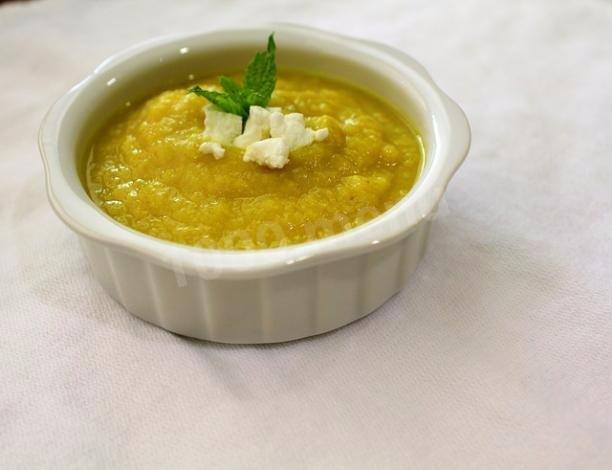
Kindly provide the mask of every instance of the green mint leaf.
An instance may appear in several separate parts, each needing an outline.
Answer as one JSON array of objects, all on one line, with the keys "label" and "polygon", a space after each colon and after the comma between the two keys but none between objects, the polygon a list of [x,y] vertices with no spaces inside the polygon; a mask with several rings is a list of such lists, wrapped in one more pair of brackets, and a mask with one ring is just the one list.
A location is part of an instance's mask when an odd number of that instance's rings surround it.
[{"label": "green mint leaf", "polygon": [[274,38],[274,33],[273,33],[269,35],[268,39],[267,48],[267,52],[273,55],[274,55],[276,50],[276,46]]},{"label": "green mint leaf", "polygon": [[257,106],[266,107],[269,101],[269,97],[265,96],[260,93],[254,91],[246,90],[245,97],[249,107],[252,105]]},{"label": "green mint leaf", "polygon": [[220,76],[219,81],[225,92],[237,103],[239,103],[242,108],[242,114],[248,116],[249,108],[249,103],[246,98],[245,92],[239,84],[233,79],[229,77],[225,76]]},{"label": "green mint leaf", "polygon": [[268,104],[276,83],[276,72],[275,55],[276,47],[273,34],[271,34],[268,39],[267,51],[263,52],[258,52],[248,65],[245,73],[244,88],[248,90],[247,99],[250,105],[266,106]]},{"label": "green mint leaf", "polygon": [[190,93],[194,93],[205,98],[222,110],[229,113],[239,115],[245,117],[244,114],[242,105],[234,100],[231,96],[227,94],[209,90],[205,90],[198,86],[195,86],[189,90]]},{"label": "green mint leaf", "polygon": [[276,83],[276,67],[275,58],[276,46],[273,32],[268,38],[266,51],[258,52],[247,66],[244,79],[244,83],[242,87],[232,78],[225,76],[219,77],[219,81],[224,91],[223,93],[210,90],[205,90],[198,86],[194,86],[189,91],[205,98],[223,111],[242,116],[244,122],[248,118],[250,105],[265,107],[269,102]]},{"label": "green mint leaf", "polygon": [[242,89],[240,85],[233,79],[229,77],[225,76],[220,76],[219,81],[221,85],[226,93],[239,101],[242,100]]}]

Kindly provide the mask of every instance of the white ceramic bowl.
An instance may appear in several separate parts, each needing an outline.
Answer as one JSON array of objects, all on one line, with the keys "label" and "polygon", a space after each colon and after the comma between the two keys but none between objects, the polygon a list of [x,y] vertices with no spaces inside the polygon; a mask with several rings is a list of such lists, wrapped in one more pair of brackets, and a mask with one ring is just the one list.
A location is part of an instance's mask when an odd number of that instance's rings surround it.
[{"label": "white ceramic bowl", "polygon": [[[424,254],[431,219],[450,179],[467,154],[470,138],[469,125],[461,109],[436,86],[424,68],[405,54],[382,45],[297,26],[277,25],[176,36],[149,41],[111,57],[54,104],[42,124],[39,141],[46,172],[48,197],[56,213],[77,234],[97,279],[112,297],[141,319],[182,335],[229,343],[262,343],[286,341],[326,332],[369,314],[402,288]],[[421,177],[409,194],[391,209],[363,225],[340,234],[312,242],[280,248],[248,251],[207,250],[163,241],[129,229],[107,216],[90,200],[78,176],[78,167],[96,131],[108,115],[157,91],[183,83],[192,74],[198,77],[241,68],[264,42],[271,30],[275,30],[278,47],[277,60],[280,66],[314,70],[326,75],[339,77],[370,90],[395,105],[415,123],[424,139],[427,154]]]}]

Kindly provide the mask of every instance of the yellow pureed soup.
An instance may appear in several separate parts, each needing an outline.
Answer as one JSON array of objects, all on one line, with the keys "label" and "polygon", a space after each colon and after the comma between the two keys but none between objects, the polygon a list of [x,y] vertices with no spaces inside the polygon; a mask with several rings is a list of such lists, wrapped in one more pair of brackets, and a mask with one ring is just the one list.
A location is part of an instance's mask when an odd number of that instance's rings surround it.
[{"label": "yellow pureed soup", "polygon": [[[280,71],[269,106],[282,107],[283,113],[298,112],[306,116],[306,125],[314,129],[329,128],[328,139],[291,151],[289,163],[283,169],[272,169],[242,160],[243,149],[227,147],[224,158],[218,160],[199,151],[203,138],[205,100],[187,92],[188,87],[163,92],[114,119],[104,128],[95,141],[86,167],[86,186],[93,201],[115,220],[138,231],[166,240],[200,247],[220,249],[260,249],[300,243],[332,235],[360,225],[388,209],[410,191],[419,173],[424,158],[420,137],[395,110],[372,95],[341,82],[296,71]],[[204,88],[216,88],[216,77],[198,82]]]}]

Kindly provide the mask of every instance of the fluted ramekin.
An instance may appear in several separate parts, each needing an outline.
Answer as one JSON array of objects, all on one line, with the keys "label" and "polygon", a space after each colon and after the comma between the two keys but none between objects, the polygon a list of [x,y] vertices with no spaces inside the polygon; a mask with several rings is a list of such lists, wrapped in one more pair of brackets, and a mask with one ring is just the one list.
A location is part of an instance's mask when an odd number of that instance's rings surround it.
[{"label": "fluted ramekin", "polygon": [[[54,104],[45,118],[40,131],[39,144],[45,167],[48,197],[55,212],[77,234],[96,277],[110,295],[137,317],[182,335],[227,343],[262,343],[286,341],[326,332],[369,314],[401,289],[417,266],[425,251],[431,219],[451,177],[467,155],[470,138],[469,124],[460,108],[436,86],[423,67],[405,54],[382,45],[293,25],[275,25],[168,37],[146,42],[111,57]],[[190,78],[241,68],[273,29],[277,35],[279,66],[314,70],[325,75],[340,77],[369,90],[391,102],[415,124],[424,139],[426,154],[421,176],[409,194],[387,212],[352,230],[316,241],[280,248],[246,251],[209,250],[177,244],[150,237],[120,224],[102,212],[89,198],[79,177],[79,167],[95,132],[110,114],[159,90],[182,83]]]}]

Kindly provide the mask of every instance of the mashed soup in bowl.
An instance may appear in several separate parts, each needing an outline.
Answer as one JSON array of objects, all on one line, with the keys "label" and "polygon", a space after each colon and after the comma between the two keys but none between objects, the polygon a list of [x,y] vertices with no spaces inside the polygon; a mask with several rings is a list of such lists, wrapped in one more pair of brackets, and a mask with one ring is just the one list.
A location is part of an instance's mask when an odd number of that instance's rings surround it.
[{"label": "mashed soup in bowl", "polygon": [[[148,41],[110,58],[53,105],[40,128],[39,143],[45,167],[48,197],[55,212],[75,232],[97,280],[114,299],[139,318],[181,335],[229,343],[267,343],[291,340],[326,332],[347,324],[375,310],[406,284],[425,253],[431,220],[451,178],[468,153],[470,130],[462,110],[437,87],[425,69],[410,57],[387,46],[302,27],[280,25],[191,34]],[[277,48],[268,35],[274,30]]]},{"label": "mashed soup in bowl", "polygon": [[[86,169],[87,191],[98,206],[117,221],[141,232],[167,240],[200,247],[222,249],[260,249],[305,242],[342,232],[365,222],[385,211],[408,193],[418,176],[423,159],[422,143],[417,133],[395,109],[375,96],[342,82],[297,71],[280,71],[269,106],[282,109],[284,113],[301,113],[305,118],[305,124],[314,129],[327,129],[327,139],[293,150],[284,168],[273,169],[243,161],[244,149],[229,145],[223,158],[216,160],[198,150],[204,141],[205,113],[202,99],[183,87],[159,93],[117,117],[107,125],[94,142]],[[198,82],[203,87],[214,89],[217,79],[213,77]]]}]

